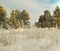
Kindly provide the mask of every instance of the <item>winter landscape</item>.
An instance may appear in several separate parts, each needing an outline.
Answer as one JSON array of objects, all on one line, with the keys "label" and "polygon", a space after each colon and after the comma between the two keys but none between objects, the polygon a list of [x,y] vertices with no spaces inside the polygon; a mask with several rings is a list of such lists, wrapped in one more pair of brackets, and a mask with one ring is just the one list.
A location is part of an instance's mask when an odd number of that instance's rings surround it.
[{"label": "winter landscape", "polygon": [[0,51],[60,51],[60,0],[9,0],[3,1],[5,0],[0,0]]}]

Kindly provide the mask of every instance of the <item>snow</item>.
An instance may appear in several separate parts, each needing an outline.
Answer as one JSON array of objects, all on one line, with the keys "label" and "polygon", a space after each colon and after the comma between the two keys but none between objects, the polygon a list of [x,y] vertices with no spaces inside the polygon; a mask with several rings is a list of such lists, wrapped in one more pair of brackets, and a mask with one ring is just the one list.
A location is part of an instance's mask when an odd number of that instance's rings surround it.
[{"label": "snow", "polygon": [[15,29],[5,30],[4,29],[2,30],[1,28],[0,33],[0,51],[60,51],[60,30],[55,28],[49,28],[51,29],[47,28],[33,28],[29,29],[19,29],[13,30]]}]

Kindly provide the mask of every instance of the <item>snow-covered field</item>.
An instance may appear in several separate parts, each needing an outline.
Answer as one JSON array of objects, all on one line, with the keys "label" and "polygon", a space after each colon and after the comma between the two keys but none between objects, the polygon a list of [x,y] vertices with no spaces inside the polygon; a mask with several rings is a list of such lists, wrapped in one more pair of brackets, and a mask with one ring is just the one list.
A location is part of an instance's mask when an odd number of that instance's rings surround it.
[{"label": "snow-covered field", "polygon": [[7,30],[2,30],[1,28],[0,33],[0,51],[60,51],[60,30],[58,30],[55,28],[47,29],[49,28],[41,28],[43,29],[39,28],[34,28],[30,29],[19,29],[13,30],[15,29]]}]

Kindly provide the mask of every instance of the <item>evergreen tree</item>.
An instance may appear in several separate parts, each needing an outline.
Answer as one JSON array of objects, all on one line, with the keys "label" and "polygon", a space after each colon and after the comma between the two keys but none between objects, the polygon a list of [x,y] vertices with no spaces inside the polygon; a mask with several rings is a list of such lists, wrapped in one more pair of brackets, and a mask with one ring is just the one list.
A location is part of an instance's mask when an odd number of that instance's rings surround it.
[{"label": "evergreen tree", "polygon": [[25,26],[29,26],[30,22],[29,21],[30,18],[29,13],[25,10],[23,10],[21,14],[21,18],[22,18]]},{"label": "evergreen tree", "polygon": [[44,13],[44,15],[41,15],[39,18],[39,22],[42,28],[45,27],[52,27],[53,25],[53,19],[51,15],[49,10],[45,10]]},{"label": "evergreen tree", "polygon": [[57,6],[54,12],[54,17],[58,18],[56,19],[60,18],[60,8]]},{"label": "evergreen tree", "polygon": [[15,10],[12,10],[11,15],[9,22],[9,25],[13,28],[18,28],[18,26],[16,18]]},{"label": "evergreen tree", "polygon": [[60,8],[57,6],[54,12],[54,16],[56,19],[57,23],[57,27],[60,28]]},{"label": "evergreen tree", "polygon": [[6,9],[2,6],[0,4],[0,26],[2,26],[2,27],[7,29],[7,21],[6,23],[7,17],[6,16],[7,14]]},{"label": "evergreen tree", "polygon": [[21,11],[20,11],[16,9],[17,10],[12,10],[10,20],[10,26],[13,28],[20,28],[18,27],[22,28],[24,23],[23,24],[23,19],[21,17]]}]

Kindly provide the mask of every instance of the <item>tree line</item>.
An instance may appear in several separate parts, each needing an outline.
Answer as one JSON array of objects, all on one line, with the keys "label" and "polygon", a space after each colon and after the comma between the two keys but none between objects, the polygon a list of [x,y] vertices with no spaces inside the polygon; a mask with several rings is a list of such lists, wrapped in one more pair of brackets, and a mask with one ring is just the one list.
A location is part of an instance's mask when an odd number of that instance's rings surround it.
[{"label": "tree line", "polygon": [[44,13],[44,15],[40,15],[38,21],[39,22],[35,22],[35,26],[39,28],[39,27],[43,28],[47,27],[50,28],[51,27],[60,28],[60,8],[57,6],[53,12],[53,14],[52,16],[49,10],[45,10]]},{"label": "tree line", "polygon": [[[7,13],[6,9],[2,6],[0,4],[0,28],[3,27],[1,28],[8,29],[9,27],[14,29],[21,28],[30,28],[30,23],[31,25],[30,20],[30,16],[27,10],[25,10],[21,11],[17,9],[13,9],[11,12],[9,17],[7,17]],[[52,16],[49,10],[45,10],[43,15],[40,15],[38,19],[38,22],[35,22],[35,26],[39,28],[41,27],[42,28],[48,27],[48,28],[53,27],[57,28],[55,27],[60,28],[60,8],[57,6],[53,12],[53,14]]]},{"label": "tree line", "polygon": [[30,22],[29,19],[30,21],[30,16],[27,10],[23,10],[21,13],[21,11],[17,9],[13,9],[11,12],[9,17],[11,18],[9,18],[7,17],[7,13],[6,9],[2,6],[0,4],[0,27],[7,29],[8,29],[8,26],[14,29],[16,29],[20,27],[21,28],[25,27],[23,28],[27,27],[25,28],[30,28]]}]

